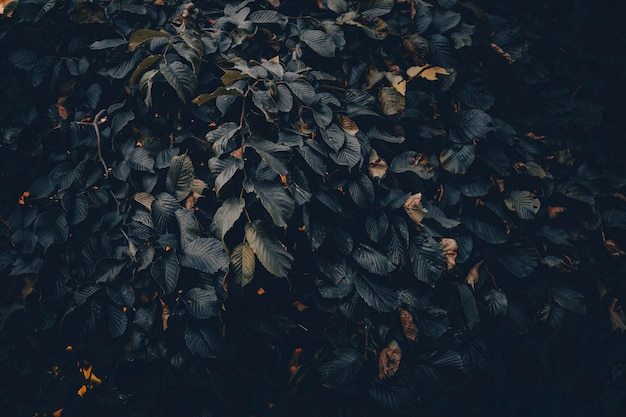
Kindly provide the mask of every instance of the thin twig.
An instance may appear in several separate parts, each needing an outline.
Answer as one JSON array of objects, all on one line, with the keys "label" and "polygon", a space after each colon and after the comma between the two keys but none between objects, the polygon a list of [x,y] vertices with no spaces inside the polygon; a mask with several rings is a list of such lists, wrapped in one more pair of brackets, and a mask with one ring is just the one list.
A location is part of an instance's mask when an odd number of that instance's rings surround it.
[{"label": "thin twig", "polygon": [[93,126],[96,134],[97,142],[97,148],[99,160],[104,168],[104,174],[105,178],[108,178],[108,167],[102,155],[101,140],[100,132],[98,126],[98,120],[106,113],[106,109],[101,109],[94,118],[92,122],[92,126]]}]

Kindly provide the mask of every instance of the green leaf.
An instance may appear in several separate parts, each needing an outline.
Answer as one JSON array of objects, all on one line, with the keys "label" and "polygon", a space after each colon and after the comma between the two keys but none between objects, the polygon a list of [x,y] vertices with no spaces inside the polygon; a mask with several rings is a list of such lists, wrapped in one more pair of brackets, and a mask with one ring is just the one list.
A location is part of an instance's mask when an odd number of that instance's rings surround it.
[{"label": "green leaf", "polygon": [[186,102],[192,95],[196,89],[198,80],[196,74],[188,67],[180,61],[175,61],[167,63],[160,63],[159,70],[170,85],[176,92],[181,101]]},{"label": "green leaf", "polygon": [[390,273],[396,269],[396,266],[384,255],[376,249],[364,244],[359,244],[353,251],[351,254],[352,258],[362,267],[369,272],[373,274],[386,275]]},{"label": "green leaf", "polygon": [[267,91],[255,89],[252,96],[253,102],[256,107],[264,114],[266,121],[272,122],[277,115],[279,111],[277,106],[274,100]]},{"label": "green leaf", "polygon": [[206,288],[200,288],[196,287],[191,289],[183,294],[182,299],[188,311],[196,318],[201,319],[205,319],[219,315],[220,308],[220,304],[217,299],[215,291],[212,287]]},{"label": "green leaf", "polygon": [[233,122],[226,122],[215,129],[207,133],[205,137],[208,142],[212,144],[213,150],[216,156],[220,156],[225,152],[228,147],[230,139],[239,131],[241,127],[237,124]]},{"label": "green leaf", "polygon": [[506,314],[508,307],[508,300],[505,293],[498,289],[492,289],[487,292],[484,298],[487,303],[487,309],[492,316],[501,317]]},{"label": "green leaf", "polygon": [[440,154],[440,162],[445,170],[453,174],[465,174],[467,170],[473,162],[475,158],[475,151],[473,143],[467,145],[463,145],[456,147],[442,150]]},{"label": "green leaf", "polygon": [[390,166],[392,171],[395,173],[410,172],[417,174],[420,178],[427,179],[433,178],[434,174],[433,168],[426,157],[422,154],[414,151],[406,151],[396,156],[392,161]]},{"label": "green leaf", "polygon": [[230,273],[233,275],[236,283],[243,287],[250,283],[254,277],[256,261],[254,251],[245,239],[244,242],[235,247],[230,257],[231,267]]},{"label": "green leaf", "polygon": [[446,260],[441,246],[431,237],[425,234],[421,234],[415,238],[413,242],[409,247],[412,260],[412,267],[414,275],[417,279],[426,283],[432,286],[438,281],[446,265]]},{"label": "green leaf", "polygon": [[128,318],[126,312],[124,312],[123,307],[116,305],[110,305],[107,310],[108,310],[108,329],[111,337],[116,338],[124,334],[127,328]]},{"label": "green leaf", "polygon": [[180,272],[180,267],[177,255],[172,249],[156,260],[151,269],[151,274],[166,293],[172,293],[176,288]]},{"label": "green leaf", "polygon": [[211,227],[214,234],[223,240],[227,232],[232,228],[235,223],[241,216],[245,207],[245,200],[242,198],[231,197],[225,200],[215,213]]},{"label": "green leaf", "polygon": [[479,314],[473,292],[467,284],[463,283],[456,283],[459,289],[460,297],[462,304],[465,317],[467,321],[468,327],[471,329],[473,325],[480,322]]},{"label": "green leaf", "polygon": [[371,207],[375,199],[375,191],[373,183],[367,175],[361,174],[355,180],[348,182],[348,189],[349,193],[353,200],[359,207],[366,208]]},{"label": "green leaf", "polygon": [[209,160],[209,167],[213,174],[217,174],[215,181],[215,191],[217,196],[219,197],[221,189],[227,184],[237,171],[244,168],[244,161],[241,159],[229,156],[224,160],[214,157]]},{"label": "green leaf", "polygon": [[57,215],[50,212],[45,212],[36,217],[34,227],[34,231],[40,243],[46,250],[53,244],[60,244],[66,242],[69,234],[69,228],[65,214],[61,213]]},{"label": "green leaf", "polygon": [[294,95],[299,99],[306,105],[311,105],[315,102],[316,95],[315,91],[312,85],[306,81],[302,80],[294,80],[294,81],[287,83],[287,85]]},{"label": "green leaf", "polygon": [[551,293],[552,297],[557,304],[566,310],[578,314],[584,315],[587,311],[584,301],[584,296],[570,288],[564,287],[551,288]]},{"label": "green leaf", "polygon": [[478,237],[488,243],[495,244],[507,242],[508,238],[504,226],[504,224],[497,226],[490,224],[472,217],[464,217],[462,223],[473,233]]},{"label": "green leaf", "polygon": [[175,196],[180,202],[189,195],[194,178],[194,168],[191,160],[186,153],[172,158],[170,166],[167,174],[166,183],[166,188],[168,192]]},{"label": "green leaf", "polygon": [[282,25],[283,27],[287,22],[287,18],[280,13],[274,10],[259,10],[252,13],[248,16],[248,20],[253,23],[260,24],[269,24],[273,23]]},{"label": "green leaf", "polygon": [[340,150],[345,142],[345,132],[340,128],[336,124],[332,123],[325,129],[321,129],[322,137],[324,141],[332,150],[336,152]]},{"label": "green leaf", "polygon": [[484,137],[489,131],[493,130],[493,123],[492,119],[488,114],[481,110],[475,109],[461,111],[454,121],[448,137],[455,143],[467,143]]},{"label": "green leaf", "polygon": [[109,258],[101,258],[97,263],[94,270],[94,277],[98,283],[107,282],[115,280],[126,264],[127,263],[125,259]]},{"label": "green leaf", "polygon": [[157,31],[149,29],[141,29],[134,32],[131,36],[129,43],[129,51],[133,52],[138,48],[144,43],[152,39],[157,38],[168,38],[170,37],[169,33]]},{"label": "green leaf", "polygon": [[229,258],[224,249],[222,244],[219,240],[212,238],[198,238],[183,247],[183,253],[180,259],[180,265],[212,274],[228,266]]},{"label": "green leaf", "polygon": [[196,217],[194,209],[187,209],[179,207],[175,212],[175,216],[180,230],[180,242],[182,247],[186,247],[185,246],[201,236],[201,230],[200,225]]},{"label": "green leaf", "polygon": [[176,210],[181,206],[176,199],[169,193],[160,193],[152,203],[151,207],[152,217],[157,230],[163,233],[171,226],[174,224]]},{"label": "green leaf", "polygon": [[245,97],[240,91],[234,88],[218,87],[215,91],[209,94],[202,94],[193,99],[191,102],[199,106],[203,105],[208,101],[214,99],[218,97],[226,96]]},{"label": "green leaf", "polygon": [[520,244],[514,244],[507,248],[502,248],[498,253],[498,259],[502,265],[518,278],[522,278],[530,275],[538,264],[538,258],[536,250],[530,247],[524,246]]},{"label": "green leaf", "polygon": [[397,307],[399,302],[397,292],[385,286],[376,284],[369,279],[365,277],[357,275],[355,282],[356,288],[359,293],[365,302],[379,312],[389,312],[394,311]]},{"label": "green leaf", "polygon": [[508,198],[504,200],[505,204],[509,210],[516,212],[521,219],[527,219],[525,220],[533,219],[541,207],[541,201],[533,193],[526,191],[512,190]]},{"label": "green leaf", "polygon": [[129,79],[129,84],[136,84],[138,80],[142,77],[145,72],[149,69],[156,63],[162,59],[162,55],[150,55],[142,60],[135,69],[131,75]]},{"label": "green leaf", "polygon": [[286,278],[293,262],[293,257],[281,243],[268,234],[261,220],[256,220],[252,223],[245,224],[245,236],[248,243],[263,266],[272,274],[278,277]]},{"label": "green leaf", "polygon": [[89,45],[89,49],[94,50],[101,50],[110,48],[114,48],[119,46],[129,44],[126,40],[118,38],[114,39],[107,39],[96,41]]},{"label": "green leaf", "polygon": [[225,355],[226,346],[223,338],[211,330],[209,329],[192,327],[188,325],[185,330],[185,341],[187,346],[192,353],[205,358],[219,358]]},{"label": "green leaf", "polygon": [[335,44],[333,40],[326,32],[319,30],[305,30],[300,33],[300,39],[310,48],[320,56],[329,58],[335,56]]},{"label": "green leaf", "polygon": [[286,228],[295,208],[295,202],[291,196],[287,193],[282,184],[264,181],[262,182],[254,182],[254,190],[261,203],[270,215],[275,225]]},{"label": "green leaf", "polygon": [[331,153],[329,155],[334,162],[340,165],[346,166],[351,169],[358,165],[362,159],[361,150],[361,146],[357,138],[346,133],[344,145],[337,153]]},{"label": "green leaf", "polygon": [[362,364],[364,359],[360,353],[354,349],[341,349],[336,351],[333,359],[323,364],[317,369],[322,385],[328,388],[335,388],[347,385],[354,380]]}]

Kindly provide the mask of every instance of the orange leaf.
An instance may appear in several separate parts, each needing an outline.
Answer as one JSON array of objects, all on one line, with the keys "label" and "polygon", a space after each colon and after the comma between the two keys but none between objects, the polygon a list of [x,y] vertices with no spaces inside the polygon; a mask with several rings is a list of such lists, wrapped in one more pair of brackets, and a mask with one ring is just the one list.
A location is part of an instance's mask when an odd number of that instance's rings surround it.
[{"label": "orange leaf", "polygon": [[400,311],[400,320],[403,331],[408,340],[414,341],[417,339],[417,335],[419,331],[416,325],[410,312],[401,308]]},{"label": "orange leaf", "polygon": [[392,376],[396,373],[399,368],[402,355],[402,351],[398,344],[395,340],[392,340],[388,346],[383,349],[380,353],[379,358],[379,378],[384,379]]},{"label": "orange leaf", "polygon": [[473,290],[474,289],[479,280],[479,269],[482,265],[484,261],[480,261],[471,268],[466,278],[466,280],[467,284],[471,286]]}]

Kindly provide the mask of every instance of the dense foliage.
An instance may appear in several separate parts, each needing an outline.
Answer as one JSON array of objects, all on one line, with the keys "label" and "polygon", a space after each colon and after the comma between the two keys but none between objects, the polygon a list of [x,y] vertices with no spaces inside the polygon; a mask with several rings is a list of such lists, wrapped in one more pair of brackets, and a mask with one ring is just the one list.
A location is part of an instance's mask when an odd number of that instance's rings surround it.
[{"label": "dense foliage", "polygon": [[623,4],[585,1],[329,0],[203,1],[20,0],[0,3],[0,132],[1,185],[0,412],[3,416],[407,416],[618,416],[626,414],[626,324],[621,304],[626,298],[626,207],[623,124],[626,60]]}]

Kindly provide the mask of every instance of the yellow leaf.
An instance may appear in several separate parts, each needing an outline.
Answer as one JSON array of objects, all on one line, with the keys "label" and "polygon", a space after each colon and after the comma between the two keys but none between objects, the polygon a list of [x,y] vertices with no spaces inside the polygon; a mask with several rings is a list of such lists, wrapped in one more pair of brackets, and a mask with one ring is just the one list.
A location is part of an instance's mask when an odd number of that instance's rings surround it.
[{"label": "yellow leaf", "polygon": [[418,76],[427,80],[431,81],[435,81],[438,79],[437,76],[439,74],[446,75],[450,75],[445,68],[432,66],[429,63],[424,66],[416,66],[408,68],[406,72],[409,77],[414,78]]},{"label": "yellow leaf", "polygon": [[387,79],[391,84],[394,89],[404,96],[406,92],[406,82],[401,75],[394,75],[394,74],[390,72],[386,72],[385,75]]},{"label": "yellow leaf", "polygon": [[79,389],[77,393],[80,397],[83,397],[87,390],[87,386],[86,385],[82,385]]}]

